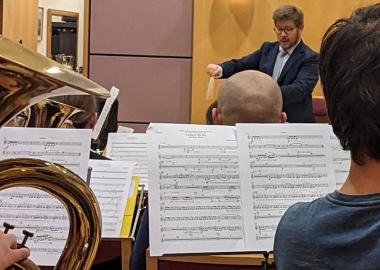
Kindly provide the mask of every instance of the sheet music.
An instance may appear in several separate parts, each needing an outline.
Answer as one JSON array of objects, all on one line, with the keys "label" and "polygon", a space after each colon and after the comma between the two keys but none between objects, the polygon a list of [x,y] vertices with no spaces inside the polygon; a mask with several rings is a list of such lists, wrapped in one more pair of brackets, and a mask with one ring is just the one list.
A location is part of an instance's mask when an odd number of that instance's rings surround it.
[{"label": "sheet music", "polygon": [[[22,230],[27,229],[34,233],[34,237],[26,243],[31,250],[31,259],[39,265],[55,265],[65,245],[68,233],[69,227],[68,217],[65,209],[59,201],[50,195],[40,190],[32,188],[13,188],[0,191],[0,221],[1,225],[5,221],[18,227],[12,232],[19,236],[19,242],[23,237]],[[75,172],[84,179],[86,179],[89,155],[91,132],[90,130],[84,130],[25,128],[0,128],[0,155],[1,159],[27,157],[41,159],[61,164]]]},{"label": "sheet music", "polygon": [[145,185],[145,190],[148,190],[148,178],[147,143],[146,134],[142,133],[133,133],[129,134],[121,133],[109,133],[108,138],[106,150],[106,156],[114,160],[122,160],[131,161],[136,163],[133,174],[140,178],[140,183]]},{"label": "sheet music", "polygon": [[59,257],[65,245],[69,229],[69,220],[64,206],[56,199],[49,194],[37,189],[31,188],[12,188],[0,191],[0,224],[7,222],[17,227],[12,231],[18,238],[18,242],[21,242],[23,238],[22,230],[26,229],[34,233],[34,237],[29,239],[26,245],[30,248],[31,252],[30,258],[38,265],[56,265]]},{"label": "sheet music", "polygon": [[90,186],[97,198],[102,214],[102,238],[119,238],[126,205],[132,181],[132,175],[134,164],[133,162],[106,160],[90,160],[89,164],[92,168]]},{"label": "sheet music", "polygon": [[[242,190],[251,192],[244,192],[244,219],[246,231],[250,231],[246,239],[248,244],[254,250],[272,250],[275,231],[280,218],[288,207],[298,201],[309,201],[325,195],[335,189],[335,180],[332,159],[329,130],[327,125],[311,124],[237,124],[236,128],[238,140],[239,150],[240,178],[247,180],[242,182]],[[251,195],[246,197],[247,193]]]},{"label": "sheet music", "polygon": [[1,151],[0,156],[1,159],[26,157],[40,159],[60,164],[66,167],[79,175],[82,179],[86,179],[88,164],[91,139],[91,130],[87,129],[69,129],[47,128],[32,128],[10,127],[0,129],[0,147]]},{"label": "sheet music", "polygon": [[351,161],[350,151],[344,151],[338,139],[335,134],[334,134],[331,126],[329,126],[330,128],[330,136],[332,148],[333,162],[335,174],[336,182],[336,189],[340,189],[340,188],[347,178],[349,172]]},{"label": "sheet music", "polygon": [[236,138],[234,127],[226,126],[214,126],[163,124],[151,124],[147,130],[148,144],[149,184],[150,189],[149,196],[149,223],[155,225],[150,227],[150,247],[152,256],[168,253],[214,252],[222,252],[243,250],[245,246],[244,237],[240,181],[238,171],[238,162]]},{"label": "sheet music", "polygon": [[116,99],[119,93],[119,89],[115,87],[112,87],[110,91],[110,97],[108,98],[107,99],[105,103],[98,119],[93,129],[92,138],[96,140],[98,137],[101,131],[106,120],[110,110],[111,110],[112,105]]}]

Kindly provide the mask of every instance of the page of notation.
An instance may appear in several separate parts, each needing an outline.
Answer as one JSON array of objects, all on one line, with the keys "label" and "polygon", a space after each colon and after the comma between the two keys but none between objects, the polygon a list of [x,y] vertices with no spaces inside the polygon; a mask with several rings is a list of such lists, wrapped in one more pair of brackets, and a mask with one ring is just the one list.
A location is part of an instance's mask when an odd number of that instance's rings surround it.
[{"label": "page of notation", "polygon": [[119,238],[127,200],[131,186],[134,163],[124,161],[102,160],[90,160],[89,164],[92,168],[90,183],[90,186],[97,198],[101,210],[102,218],[102,238]]},{"label": "page of notation", "polygon": [[335,189],[335,180],[332,160],[329,129],[327,125],[311,124],[238,124],[236,127],[239,149],[240,178],[247,180],[242,182],[242,190],[249,190],[250,196],[244,198],[244,220],[246,230],[253,230],[253,233],[249,233],[250,239],[246,239],[253,250],[272,250],[275,231],[281,217],[289,206],[299,201],[309,201],[325,195]]},{"label": "page of notation", "polygon": [[148,142],[149,196],[150,250],[152,256],[175,253],[214,252],[223,252],[243,250],[245,246],[242,210],[240,181],[238,171],[237,145],[234,127],[222,126],[159,124],[151,124],[147,131]]},{"label": "page of notation", "polygon": [[135,168],[133,174],[140,178],[140,183],[145,185],[145,190],[148,190],[148,175],[147,152],[147,141],[145,133],[133,133],[129,134],[121,133],[109,133],[108,138],[106,150],[106,156],[114,160],[122,160],[131,161],[136,163]]},{"label": "page of notation", "polygon": [[[56,265],[59,257],[64,247],[67,237],[69,229],[69,223],[67,214],[65,209],[59,201],[43,191],[31,188],[14,188],[0,191],[0,221],[1,225],[5,221],[16,226],[14,233],[19,236],[21,241],[23,237],[22,230],[27,229],[34,233],[33,239],[28,241],[27,245],[31,250],[31,257],[33,261],[40,265]],[[32,158],[41,159],[63,165],[77,174],[83,179],[86,179],[88,165],[91,133],[90,130],[34,128],[0,128],[0,159],[13,158]]]},{"label": "page of notation", "polygon": [[347,178],[349,172],[351,161],[350,151],[344,151],[338,139],[335,134],[334,134],[331,126],[329,126],[330,128],[330,136],[332,148],[333,162],[335,174],[336,182],[336,189],[340,188]]},{"label": "page of notation", "polygon": [[91,130],[87,129],[70,129],[48,128],[24,128],[18,127],[14,128],[0,128],[0,147],[1,151],[0,156],[1,159],[14,158],[31,158],[40,159],[60,164],[66,167],[79,175],[82,179],[86,179],[88,166],[89,154],[91,139]]},{"label": "page of notation", "polygon": [[30,258],[38,265],[46,265],[51,266],[56,265],[65,245],[69,230],[69,222],[66,210],[62,204],[56,199],[47,193],[33,188],[12,188],[0,191],[0,224],[7,222],[17,227],[11,232],[18,236],[19,244],[23,238],[22,230],[26,229],[34,233],[34,237],[29,239],[26,245],[30,248],[31,252]]}]

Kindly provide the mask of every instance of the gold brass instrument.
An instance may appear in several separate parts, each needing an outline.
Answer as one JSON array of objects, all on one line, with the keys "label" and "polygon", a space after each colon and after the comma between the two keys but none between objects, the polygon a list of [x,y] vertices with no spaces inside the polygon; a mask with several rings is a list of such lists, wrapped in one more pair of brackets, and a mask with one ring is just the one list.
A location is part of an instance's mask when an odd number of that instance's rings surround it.
[{"label": "gold brass instrument", "polygon": [[58,128],[62,126],[65,121],[77,113],[81,112],[82,110],[69,105],[48,99],[39,102],[28,108],[27,112],[29,112],[28,119],[24,126],[27,127],[37,127],[54,128]]},{"label": "gold brass instrument", "polygon": [[18,127],[33,127],[56,128],[60,128],[64,125],[65,121],[74,115],[78,113],[84,111],[75,107],[65,104],[49,99],[45,99],[30,107],[25,109],[9,122],[8,121],[7,126]]},{"label": "gold brass instrument", "polygon": [[[44,110],[51,103],[43,101],[51,97],[64,95],[89,94],[104,98],[109,96],[108,90],[48,58],[25,49],[20,45],[0,36],[0,127],[12,122],[17,115],[25,119],[23,126],[31,126],[40,127],[45,125],[44,121],[50,117]],[[0,161],[0,190],[13,187],[32,187],[46,191],[60,200],[68,212],[70,224],[70,229],[66,245],[55,269],[60,270],[88,270],[92,265],[101,236],[101,220],[100,211],[95,196],[86,183],[78,176],[61,166],[44,161],[31,159],[10,159]],[[7,268],[21,270],[33,270],[40,269],[31,261],[27,259]],[[63,114],[63,118],[76,112],[72,107]],[[63,120],[57,118],[49,127],[58,126]],[[64,106],[59,106],[54,116],[64,111]],[[29,122],[34,110],[35,115],[33,123]],[[39,103],[34,109],[30,107]]]},{"label": "gold brass instrument", "polygon": [[[97,249],[101,239],[101,219],[100,210],[95,196],[84,180],[70,171],[59,165],[40,160],[30,159],[9,159],[0,161],[0,190],[13,187],[32,187],[44,190],[60,200],[68,211],[70,222],[70,229],[66,245],[55,269],[60,270],[85,270],[90,268],[95,257]],[[22,267],[25,265],[21,262]]]},{"label": "gold brass instrument", "polygon": [[0,116],[0,126],[3,126],[13,118],[27,108],[41,101],[51,97],[64,95],[89,94],[105,98],[109,96],[109,91],[81,75],[46,57],[32,52],[13,42],[5,38],[0,36],[0,107],[1,111]]}]

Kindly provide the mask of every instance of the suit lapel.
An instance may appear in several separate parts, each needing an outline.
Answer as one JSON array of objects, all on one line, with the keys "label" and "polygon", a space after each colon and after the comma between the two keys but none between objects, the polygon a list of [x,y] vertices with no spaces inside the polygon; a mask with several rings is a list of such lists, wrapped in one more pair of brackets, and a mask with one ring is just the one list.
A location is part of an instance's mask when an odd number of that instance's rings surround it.
[{"label": "suit lapel", "polygon": [[270,50],[269,50],[267,55],[267,59],[266,63],[267,63],[266,67],[261,70],[263,72],[271,76],[272,76],[274,67],[279,49],[279,45],[277,42],[274,47]]},{"label": "suit lapel", "polygon": [[282,70],[280,76],[277,81],[280,85],[282,81],[287,73],[291,68],[296,61],[302,57],[305,51],[304,45],[302,41],[301,41],[290,56],[288,60]]}]

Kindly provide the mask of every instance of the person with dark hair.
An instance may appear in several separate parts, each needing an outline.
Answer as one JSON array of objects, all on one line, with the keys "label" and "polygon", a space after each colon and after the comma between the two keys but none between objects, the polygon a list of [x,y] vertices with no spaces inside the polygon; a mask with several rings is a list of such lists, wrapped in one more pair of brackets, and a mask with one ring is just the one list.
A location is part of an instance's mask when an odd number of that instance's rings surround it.
[{"label": "person with dark hair", "polygon": [[[62,128],[82,128],[93,129],[96,124],[98,116],[97,101],[95,96],[89,95],[69,95],[65,96],[62,96],[51,98],[53,100],[61,103],[66,104],[81,110],[81,111],[76,113],[64,122]],[[90,159],[108,159],[91,149],[90,154]]]},{"label": "person with dark hair", "polygon": [[298,203],[290,207],[283,216],[278,226],[275,238],[274,251],[277,270],[290,269],[379,269],[380,261],[380,241],[378,240],[380,231],[380,180],[380,62],[380,3],[355,10],[349,18],[339,19],[328,29],[323,38],[320,53],[320,70],[322,85],[327,104],[328,113],[333,129],[343,148],[351,153],[351,164],[348,177],[340,189],[321,198],[307,203]]},{"label": "person with dark hair", "polygon": [[[97,119],[98,114],[97,111],[97,100],[95,96],[89,95],[69,95],[67,96],[62,96],[53,98],[53,100],[69,105],[82,110],[81,112],[75,114],[66,121],[66,128],[87,128],[91,129],[95,126]],[[104,241],[104,239],[99,247],[97,259],[91,269],[92,270],[100,270],[117,269],[121,269],[121,258],[119,255],[120,251],[119,247],[119,243],[114,241]],[[109,158],[103,156],[91,150],[90,153],[90,159],[99,159],[108,160]],[[107,258],[107,256],[111,256],[113,258]]]},{"label": "person with dark hair", "polygon": [[27,248],[17,248],[17,239],[15,235],[10,233],[6,234],[2,232],[0,232],[0,270],[4,270],[6,269],[13,264],[27,258],[30,254],[30,250]]},{"label": "person with dark hair", "polygon": [[245,70],[256,70],[261,71],[271,76],[279,85],[281,89],[283,98],[283,110],[288,116],[288,122],[303,123],[314,122],[314,116],[312,110],[312,92],[318,80],[318,54],[305,45],[301,39],[301,35],[304,27],[303,11],[296,6],[288,5],[284,5],[275,10],[272,17],[274,22],[274,31],[277,36],[277,42],[265,42],[260,49],[240,59],[235,59],[219,64],[209,64],[207,67],[207,73],[216,78],[227,78],[236,73]]}]

